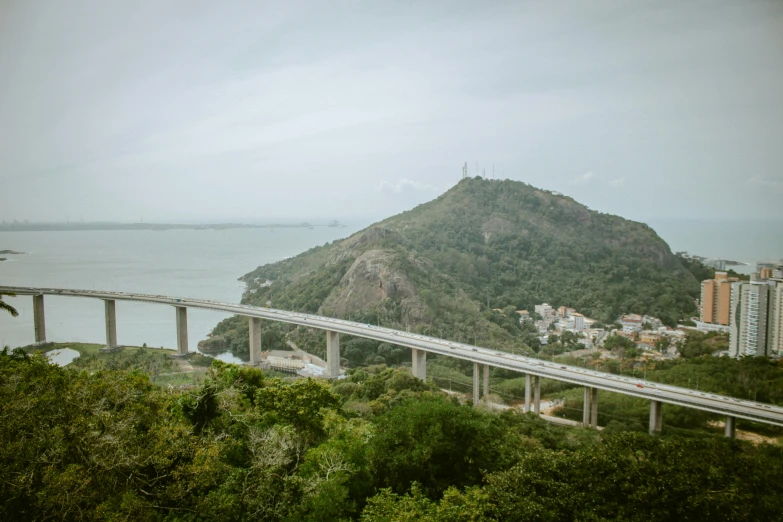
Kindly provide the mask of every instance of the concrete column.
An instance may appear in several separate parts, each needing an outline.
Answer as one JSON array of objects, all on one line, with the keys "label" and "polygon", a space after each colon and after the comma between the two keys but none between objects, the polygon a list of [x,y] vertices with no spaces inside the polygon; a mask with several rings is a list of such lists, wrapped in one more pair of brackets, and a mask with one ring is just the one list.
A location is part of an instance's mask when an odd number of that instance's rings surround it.
[{"label": "concrete column", "polygon": [[177,340],[177,355],[186,355],[188,352],[188,339],[187,316],[187,307],[175,306],[176,312]]},{"label": "concrete column", "polygon": [[118,350],[116,324],[116,300],[104,300],[105,306],[106,345],[104,349],[106,351],[113,351]]},{"label": "concrete column", "polygon": [[44,296],[42,295],[34,295],[33,298],[34,323],[35,339],[35,345],[46,344],[45,320],[44,309]]},{"label": "concrete column", "polygon": [[535,375],[534,380],[534,412],[536,415],[540,415],[540,377]]},{"label": "concrete column", "polygon": [[598,408],[598,388],[591,388],[591,425],[593,428],[597,428]]},{"label": "concrete column", "polygon": [[326,377],[332,379],[338,378],[340,374],[340,360],[339,337],[339,332],[327,331],[327,348],[326,352],[327,358],[327,362]]},{"label": "concrete column", "polygon": [[531,374],[525,374],[525,401],[524,412],[528,414],[531,410]]},{"label": "concrete column", "polygon": [[420,378],[421,380],[426,381],[426,351],[417,349],[412,349],[412,374],[416,377]]},{"label": "concrete column", "polygon": [[656,434],[660,434],[662,431],[662,402],[653,400],[650,406],[649,431],[650,435]]},{"label": "concrete column", "polygon": [[489,379],[490,381],[489,372],[490,368],[489,365],[483,365],[483,380],[482,384],[483,392],[483,396],[486,397],[489,395]]},{"label": "concrete column", "polygon": [[261,322],[260,318],[254,317],[248,317],[249,323],[249,365],[255,366],[261,363]]},{"label": "concrete column", "polygon": [[734,439],[736,434],[735,431],[735,423],[736,419],[732,416],[727,416],[725,424],[725,437]]},{"label": "concrete column", "polygon": [[480,390],[479,383],[480,378],[479,367],[478,363],[474,362],[473,367],[473,404],[475,405],[479,404],[479,394]]},{"label": "concrete column", "polygon": [[592,395],[590,387],[584,387],[584,391],[583,398],[584,396],[583,411],[583,420],[582,424],[586,427],[590,425],[591,407],[591,401]]}]

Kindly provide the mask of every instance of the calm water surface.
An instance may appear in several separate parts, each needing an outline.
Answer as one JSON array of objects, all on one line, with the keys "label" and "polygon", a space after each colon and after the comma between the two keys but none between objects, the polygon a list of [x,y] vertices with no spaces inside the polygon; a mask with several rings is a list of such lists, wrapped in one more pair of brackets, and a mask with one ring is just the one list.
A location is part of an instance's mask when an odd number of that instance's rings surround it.
[{"label": "calm water surface", "polygon": [[[345,228],[316,227],[312,228],[209,230],[35,232],[0,232],[0,248],[26,252],[26,255],[2,255],[10,260],[0,263],[0,284],[6,285],[125,291],[209,299],[225,302],[239,302],[244,288],[237,278],[261,265],[293,256],[312,247],[347,236],[355,230],[350,225]],[[104,307],[102,300],[45,296],[46,340],[58,342],[105,342]],[[175,311],[171,306],[117,301],[117,336],[120,344],[172,347],[176,346]],[[20,311],[18,319],[0,313],[0,343],[14,347],[34,342],[32,304],[31,296],[5,299]],[[197,345],[218,322],[229,315],[212,311],[188,309],[189,347],[194,351]]]}]

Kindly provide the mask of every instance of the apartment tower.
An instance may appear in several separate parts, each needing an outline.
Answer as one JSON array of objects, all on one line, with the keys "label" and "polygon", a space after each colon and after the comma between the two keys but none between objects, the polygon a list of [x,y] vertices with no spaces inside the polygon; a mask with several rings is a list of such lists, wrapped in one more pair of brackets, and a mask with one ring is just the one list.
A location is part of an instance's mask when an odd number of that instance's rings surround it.
[{"label": "apartment tower", "polygon": [[730,333],[729,352],[732,357],[747,356],[767,356],[767,330],[768,306],[770,285],[765,282],[757,281],[747,282],[734,282],[731,287]]},{"label": "apartment tower", "polygon": [[700,322],[729,326],[730,321],[731,295],[731,283],[738,280],[735,278],[728,278],[727,272],[715,272],[715,279],[706,280],[701,283],[701,303]]}]

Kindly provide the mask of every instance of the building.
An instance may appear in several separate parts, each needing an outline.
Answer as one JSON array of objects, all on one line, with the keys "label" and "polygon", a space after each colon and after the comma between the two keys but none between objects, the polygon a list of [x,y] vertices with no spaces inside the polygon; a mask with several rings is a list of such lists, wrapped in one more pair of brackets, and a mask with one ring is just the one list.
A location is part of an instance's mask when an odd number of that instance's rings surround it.
[{"label": "building", "polygon": [[725,326],[729,325],[731,302],[731,283],[736,282],[737,278],[729,278],[726,272],[716,272],[715,279],[702,281],[701,288],[701,298],[700,321],[704,323],[716,324]]},{"label": "building", "polygon": [[526,310],[517,310],[516,312],[519,316],[519,321],[521,325],[523,323],[530,318],[530,313]]},{"label": "building", "polygon": [[771,280],[768,284],[770,285],[770,292],[768,304],[767,355],[783,356],[783,278],[775,280]]},{"label": "building", "polygon": [[569,318],[575,311],[575,309],[564,306],[560,306],[557,310],[557,316],[561,317],[562,318]]},{"label": "building", "polygon": [[537,314],[541,316],[542,319],[546,320],[553,315],[553,309],[548,303],[544,303],[540,305],[535,305],[534,310]]},{"label": "building", "polygon": [[654,347],[657,342],[661,339],[661,334],[657,332],[647,331],[643,331],[639,337],[639,342],[649,345]]},{"label": "building", "polygon": [[750,282],[734,282],[731,286],[731,306],[729,352],[732,357],[749,356],[767,356],[767,317],[770,285],[760,281],[752,281]]},{"label": "building", "polygon": [[622,315],[621,322],[622,328],[624,333],[631,334],[640,331],[642,328],[642,316],[635,314]]},{"label": "building", "polygon": [[585,318],[583,314],[575,312],[571,312],[571,317],[573,321],[573,328],[578,331],[581,331],[585,329]]}]

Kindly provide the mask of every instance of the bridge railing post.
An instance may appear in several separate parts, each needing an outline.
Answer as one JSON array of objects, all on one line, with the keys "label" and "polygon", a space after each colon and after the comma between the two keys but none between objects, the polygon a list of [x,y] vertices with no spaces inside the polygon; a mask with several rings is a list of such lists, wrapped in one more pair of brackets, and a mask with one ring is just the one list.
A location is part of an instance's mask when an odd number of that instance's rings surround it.
[{"label": "bridge railing post", "polygon": [[252,367],[261,363],[261,323],[260,318],[254,317],[248,317],[249,323],[248,322],[249,330],[249,363]]},{"label": "bridge railing post", "polygon": [[187,307],[181,306],[175,306],[176,314],[177,340],[177,355],[183,356],[188,354],[188,337],[187,314]]},{"label": "bridge railing post", "polygon": [[659,401],[651,400],[650,407],[649,430],[649,434],[653,435],[656,434],[660,434],[662,431],[662,403]]},{"label": "bridge railing post", "polygon": [[331,331],[326,331],[327,341],[327,348],[326,352],[327,358],[327,366],[326,377],[330,379],[335,379],[339,377],[340,373],[340,357],[339,336],[339,332]]},{"label": "bridge railing post", "polygon": [[44,302],[44,297],[42,293],[37,295],[33,295],[34,328],[35,338],[35,344],[37,345],[46,344],[46,330],[45,325]]}]

